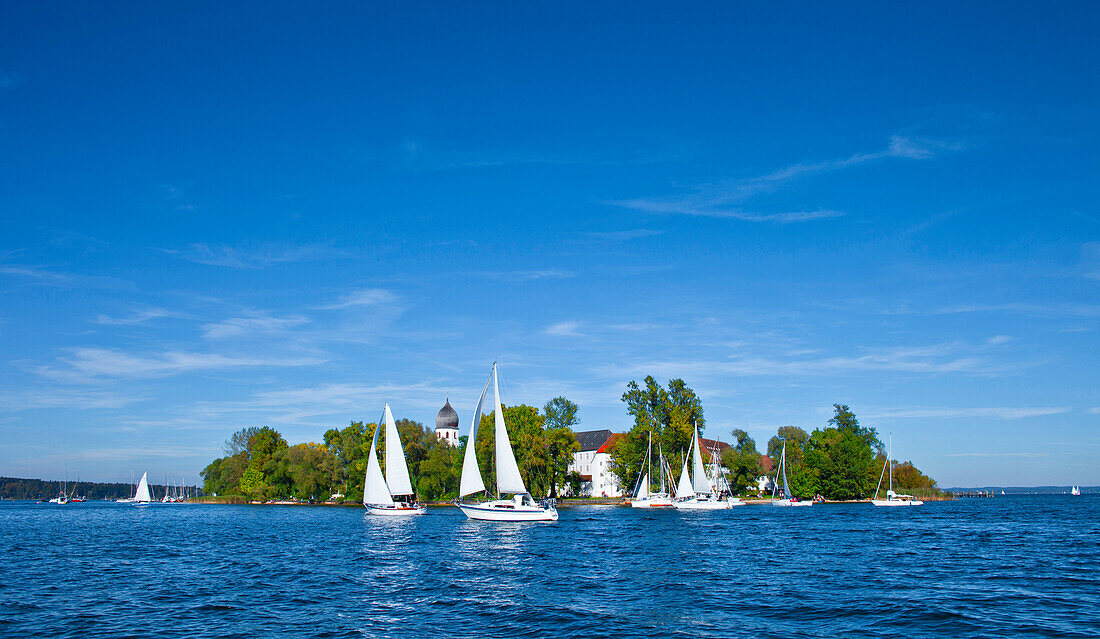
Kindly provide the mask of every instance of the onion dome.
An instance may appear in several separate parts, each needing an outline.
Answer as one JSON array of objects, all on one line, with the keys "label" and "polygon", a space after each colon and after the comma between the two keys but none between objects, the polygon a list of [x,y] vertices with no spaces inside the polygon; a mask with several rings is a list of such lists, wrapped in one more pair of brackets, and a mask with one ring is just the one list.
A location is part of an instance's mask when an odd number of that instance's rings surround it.
[{"label": "onion dome", "polygon": [[436,417],[436,430],[445,429],[449,429],[458,430],[459,426],[459,417],[457,413],[449,403],[449,397],[444,406],[441,408]]}]

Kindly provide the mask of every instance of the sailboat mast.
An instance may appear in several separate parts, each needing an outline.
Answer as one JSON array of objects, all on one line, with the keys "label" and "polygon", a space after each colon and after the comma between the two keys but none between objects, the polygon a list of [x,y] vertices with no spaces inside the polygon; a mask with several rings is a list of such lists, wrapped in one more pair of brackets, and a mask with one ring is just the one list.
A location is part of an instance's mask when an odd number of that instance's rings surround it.
[{"label": "sailboat mast", "polygon": [[890,443],[888,453],[887,464],[889,468],[889,490],[892,491],[892,465],[891,461],[892,457],[892,433],[890,439]]}]

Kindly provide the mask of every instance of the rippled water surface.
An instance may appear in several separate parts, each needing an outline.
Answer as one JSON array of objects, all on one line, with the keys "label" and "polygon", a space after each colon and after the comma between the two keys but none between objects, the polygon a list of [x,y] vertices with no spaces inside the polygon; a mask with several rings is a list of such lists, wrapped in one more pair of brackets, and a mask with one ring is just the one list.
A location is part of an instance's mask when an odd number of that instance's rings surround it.
[{"label": "rippled water surface", "polygon": [[1015,496],[930,504],[916,509],[882,509],[860,504],[791,509],[752,505],[724,512],[685,513],[609,507],[564,507],[556,524],[497,524],[469,521],[455,508],[434,508],[425,516],[402,521],[371,518],[354,508],[159,505],[143,508],[105,502],[58,506],[4,501],[0,508],[0,636],[151,637],[450,637],[454,636],[707,637],[825,637],[1100,636],[1100,498],[1083,496]]}]

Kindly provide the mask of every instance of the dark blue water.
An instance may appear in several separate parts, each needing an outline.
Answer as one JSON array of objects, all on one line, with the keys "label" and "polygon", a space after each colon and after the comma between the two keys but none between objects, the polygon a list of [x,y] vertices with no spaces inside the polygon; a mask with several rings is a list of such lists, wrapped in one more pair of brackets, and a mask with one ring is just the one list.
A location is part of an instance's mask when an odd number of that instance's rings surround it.
[{"label": "dark blue water", "polygon": [[434,508],[427,516],[400,521],[369,518],[359,509],[331,508],[166,505],[147,508],[93,502],[60,506],[5,502],[0,507],[0,635],[67,637],[451,637],[455,636],[704,637],[1095,637],[1100,636],[1100,499],[1094,497],[1016,496],[930,504],[916,509],[881,509],[862,504],[790,509],[756,506],[711,513],[647,512],[618,507],[562,507],[560,521],[552,524],[493,524],[467,521],[455,508]]}]

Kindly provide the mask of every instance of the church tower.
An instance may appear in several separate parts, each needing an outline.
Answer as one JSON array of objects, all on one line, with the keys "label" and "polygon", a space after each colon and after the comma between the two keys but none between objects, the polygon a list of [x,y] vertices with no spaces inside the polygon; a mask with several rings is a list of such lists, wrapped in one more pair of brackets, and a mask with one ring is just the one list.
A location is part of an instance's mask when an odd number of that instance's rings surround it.
[{"label": "church tower", "polygon": [[459,445],[459,417],[457,413],[449,403],[449,398],[447,398],[445,405],[441,408],[436,417],[435,433],[438,439],[447,443],[453,446]]}]

